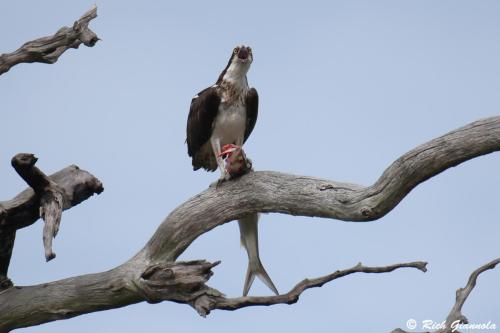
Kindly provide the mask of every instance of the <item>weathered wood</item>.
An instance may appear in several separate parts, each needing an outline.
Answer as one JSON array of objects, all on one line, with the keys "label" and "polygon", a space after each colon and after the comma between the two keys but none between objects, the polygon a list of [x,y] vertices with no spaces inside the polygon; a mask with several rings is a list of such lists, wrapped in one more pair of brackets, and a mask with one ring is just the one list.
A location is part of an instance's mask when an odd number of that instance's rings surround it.
[{"label": "weathered wood", "polygon": [[[310,279],[305,279],[300,282],[287,293],[274,296],[256,296],[232,298],[227,298],[219,296],[214,296],[211,294],[203,295],[205,304],[211,304],[202,309],[198,309],[199,314],[206,315],[213,309],[231,310],[231,311],[250,306],[266,306],[278,304],[293,304],[297,302],[301,293],[310,288],[320,287],[327,283],[339,278],[356,273],[387,273],[402,268],[415,268],[423,272],[427,271],[426,262],[411,262],[379,267],[369,267],[365,266],[360,263],[350,269],[338,270],[330,274],[321,277]],[[202,310],[207,311],[202,314]]]},{"label": "weathered wood", "polygon": [[17,286],[0,292],[0,333],[8,332],[16,328],[32,326],[51,321],[70,318],[85,313],[120,307],[142,301],[138,293],[133,290],[130,282],[136,278],[134,272],[129,270],[125,267],[120,267],[103,273],[85,275],[39,285],[23,287]]},{"label": "weathered wood", "polygon": [[[500,258],[497,258],[473,271],[469,277],[467,284],[464,288],[459,288],[456,292],[456,300],[444,323],[443,327],[433,332],[436,333],[450,333],[459,332],[459,325],[469,323],[466,317],[462,313],[462,308],[476,284],[478,276],[485,271],[493,269],[500,263]],[[400,328],[397,328],[390,333],[411,333]],[[419,332],[411,331],[413,333],[417,333]]]},{"label": "weathered wood", "polygon": [[315,279],[302,281],[287,294],[277,296],[225,298],[222,293],[204,284],[212,274],[211,268],[220,262],[212,263],[201,260],[186,262],[171,262],[147,265],[145,260],[136,258],[112,270],[101,273],[80,276],[35,286],[22,287],[16,286],[0,293],[0,333],[8,332],[13,329],[32,326],[52,321],[71,318],[82,314],[116,308],[144,301],[151,303],[166,301],[188,304],[197,310],[199,314],[204,316],[214,309],[232,310],[253,305],[291,304],[297,301],[300,294],[305,290],[357,272],[374,273],[384,273],[406,267],[415,268],[424,271],[426,263],[420,262],[399,264],[383,267],[366,267],[359,264],[352,268]]},{"label": "weathered wood", "polygon": [[[155,302],[165,300],[191,304],[200,314],[206,314],[212,309],[231,310],[246,306],[295,302],[303,290],[321,285],[336,278],[357,272],[387,272],[399,267],[412,267],[425,271],[425,263],[421,262],[402,264],[376,268],[359,265],[350,269],[312,280],[305,280],[285,295],[265,297],[246,297],[227,300],[219,291],[204,285],[205,281],[210,277],[212,264],[201,261],[193,263],[174,263],[177,257],[199,236],[217,226],[255,212],[276,212],[294,215],[315,216],[355,222],[372,221],[382,217],[392,209],[417,185],[447,169],[472,158],[500,150],[500,117],[493,117],[472,123],[415,148],[401,157],[388,167],[376,183],[367,187],[310,177],[298,176],[275,172],[252,172],[236,179],[208,189],[185,202],[173,211],[162,223],[145,247],[123,265],[106,272],[81,276],[36,286],[11,288],[0,293],[0,333],[13,329],[71,317],[85,313],[119,307],[142,301]],[[65,186],[53,179],[61,188]]]},{"label": "weathered wood", "polygon": [[55,35],[37,39],[26,43],[14,52],[0,55],[0,75],[10,70],[10,68],[20,63],[30,63],[37,62],[50,64],[55,63],[62,54],[67,50],[71,48],[78,48],[82,43],[91,48],[99,39],[95,33],[87,27],[89,22],[97,16],[97,8],[95,5],[79,19],[75,21],[72,27],[63,27],[57,31]]},{"label": "weathered wood", "polygon": [[16,286],[0,293],[0,333],[8,332],[16,328],[32,326],[51,321],[69,318],[86,313],[121,307],[143,301],[154,303],[166,299],[178,302],[185,302],[190,300],[196,292],[203,288],[205,283],[212,274],[210,269],[215,265],[202,260],[197,261],[157,264],[147,265],[144,260],[132,260],[123,265],[109,271],[75,277],[40,285],[23,287]]},{"label": "weathered wood", "polygon": [[16,234],[16,230],[4,230],[0,228],[0,291],[9,288],[13,286],[12,281],[7,277],[8,269],[10,262],[14,245]]},{"label": "weathered wood", "polygon": [[[77,205],[94,194],[103,192],[102,183],[95,177],[86,171],[80,169],[76,166],[70,166],[48,177],[35,166],[36,158],[31,154],[18,154],[12,160],[12,164],[21,177],[32,187],[25,190],[9,201],[0,202],[0,290],[10,287],[12,283],[7,278],[7,273],[14,244],[16,230],[31,225],[40,218],[40,212],[45,219],[44,234],[44,243],[47,258],[51,258],[51,239],[57,232],[60,219],[61,209],[65,210]],[[42,212],[39,211],[42,206]]]},{"label": "weathered wood", "polygon": [[19,153],[12,158],[12,165],[21,177],[32,187],[36,194],[40,199],[40,216],[45,223],[43,231],[43,239],[46,261],[52,260],[56,256],[52,248],[52,239],[56,236],[59,229],[62,214],[64,195],[62,189],[39,169],[35,165],[37,158],[32,154]]},{"label": "weathered wood", "polygon": [[[98,179],[88,172],[75,165],[71,165],[51,175],[50,179],[61,188],[65,196],[63,210],[65,210],[77,205],[94,194],[100,194],[103,190],[103,185]],[[0,202],[1,219],[0,222],[0,229],[9,230],[17,230],[29,226],[39,219],[39,198],[35,193],[32,188],[28,188],[20,193],[11,200]]]},{"label": "weathered wood", "polygon": [[462,308],[465,302],[476,285],[477,279],[480,274],[488,270],[494,269],[500,262],[500,258],[498,258],[480,267],[472,272],[465,287],[463,288],[459,288],[456,292],[456,301],[449,314],[446,319],[445,327],[435,332],[438,333],[451,333],[455,331],[453,325],[457,328],[456,323],[467,324],[468,322],[467,318],[462,314]]},{"label": "weathered wood", "polygon": [[344,221],[361,222],[373,221],[382,217],[394,208],[417,185],[449,168],[476,157],[500,150],[500,116],[477,121],[416,147],[393,162],[372,186],[364,186],[311,177],[266,171],[249,173],[239,178],[208,189],[187,201],[172,211],[158,229],[144,249],[154,258],[165,258],[170,261],[175,260],[197,237],[213,228],[251,213],[260,212],[270,212],[294,215],[330,218]]}]

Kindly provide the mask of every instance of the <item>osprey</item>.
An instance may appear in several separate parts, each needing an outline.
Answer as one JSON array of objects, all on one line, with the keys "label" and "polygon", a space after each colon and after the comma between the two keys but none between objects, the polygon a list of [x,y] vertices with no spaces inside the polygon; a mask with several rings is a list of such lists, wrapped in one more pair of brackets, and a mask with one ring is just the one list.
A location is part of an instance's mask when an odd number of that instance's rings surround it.
[{"label": "osprey", "polygon": [[193,170],[203,168],[208,171],[215,171],[218,167],[221,172],[221,179],[225,179],[228,175],[225,171],[223,159],[220,155],[222,147],[227,144],[234,144],[241,147],[251,134],[256,122],[258,111],[258,95],[255,88],[249,88],[246,75],[253,60],[251,47],[242,46],[234,48],[226,68],[222,72],[214,85],[198,93],[192,100],[187,125],[187,136],[188,154],[192,159]]},{"label": "osprey", "polygon": [[[187,122],[187,138],[188,154],[192,159],[193,171],[202,168],[208,171],[215,171],[218,167],[221,173],[219,183],[232,177],[230,156],[235,152],[234,146],[239,149],[238,153],[242,154],[241,147],[247,140],[254,128],[258,113],[258,95],[256,89],[249,87],[246,75],[253,60],[252,48],[243,45],[234,48],[226,67],[219,76],[214,85],[201,91],[192,99]],[[258,244],[258,214],[252,214],[239,220],[241,242],[247,251],[249,262],[244,286],[243,295],[247,295],[256,275],[275,293],[279,294],[277,290],[262,264],[259,257]],[[233,151],[223,151],[223,146],[233,147]],[[229,166],[226,170],[224,159]]]}]

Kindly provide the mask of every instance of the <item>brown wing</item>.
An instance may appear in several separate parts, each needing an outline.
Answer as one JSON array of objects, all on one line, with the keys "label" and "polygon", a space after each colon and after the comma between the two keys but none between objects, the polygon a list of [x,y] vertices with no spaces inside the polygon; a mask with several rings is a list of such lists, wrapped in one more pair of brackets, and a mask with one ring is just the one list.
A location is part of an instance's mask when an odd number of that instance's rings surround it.
[{"label": "brown wing", "polygon": [[212,133],[213,123],[217,114],[220,103],[220,99],[214,87],[210,87],[200,92],[196,97],[192,99],[187,122],[187,137],[188,155],[193,158],[193,166],[195,170],[201,167],[208,168],[204,164],[200,155],[202,146],[209,140]]},{"label": "brown wing", "polygon": [[244,139],[244,143],[247,140],[254,128],[257,120],[258,112],[258,94],[255,88],[251,88],[248,92],[246,98],[246,116],[247,118]]}]

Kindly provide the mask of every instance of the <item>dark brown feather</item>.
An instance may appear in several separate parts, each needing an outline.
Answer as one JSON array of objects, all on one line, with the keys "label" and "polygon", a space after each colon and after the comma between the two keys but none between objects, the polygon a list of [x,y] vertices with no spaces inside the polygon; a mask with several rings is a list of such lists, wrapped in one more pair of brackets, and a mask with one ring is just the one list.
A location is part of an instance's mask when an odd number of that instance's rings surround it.
[{"label": "dark brown feather", "polygon": [[212,154],[208,154],[200,148],[210,139],[212,132],[212,125],[217,114],[220,103],[220,98],[218,95],[215,87],[210,87],[200,92],[197,97],[192,99],[187,124],[187,137],[186,141],[188,146],[188,155],[194,159],[192,159],[193,169],[196,170],[202,167],[212,171],[216,169],[216,162],[214,167],[212,152]]},{"label": "dark brown feather", "polygon": [[258,94],[255,88],[251,88],[247,93],[246,98],[246,115],[247,119],[244,138],[244,143],[247,140],[254,128],[257,120],[258,112]]}]

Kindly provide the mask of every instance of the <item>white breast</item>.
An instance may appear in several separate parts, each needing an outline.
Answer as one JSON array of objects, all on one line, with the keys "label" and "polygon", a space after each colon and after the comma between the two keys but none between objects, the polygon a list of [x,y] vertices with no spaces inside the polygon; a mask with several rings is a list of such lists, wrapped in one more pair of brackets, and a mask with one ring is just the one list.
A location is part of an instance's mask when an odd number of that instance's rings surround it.
[{"label": "white breast", "polygon": [[224,103],[221,103],[218,114],[214,122],[213,128],[212,137],[219,140],[221,147],[226,144],[231,144],[242,145],[243,141],[246,124],[246,109],[243,103],[234,103],[229,106],[225,106]]}]

